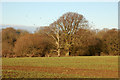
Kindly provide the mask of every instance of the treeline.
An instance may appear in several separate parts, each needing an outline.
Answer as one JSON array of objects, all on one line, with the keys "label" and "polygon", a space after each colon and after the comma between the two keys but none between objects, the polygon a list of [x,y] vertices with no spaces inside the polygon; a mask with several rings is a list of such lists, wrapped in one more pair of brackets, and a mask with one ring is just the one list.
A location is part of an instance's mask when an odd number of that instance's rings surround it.
[{"label": "treeline", "polygon": [[69,12],[62,15],[59,19],[48,26],[44,26],[36,29],[37,30],[33,33],[29,33],[28,31],[22,30],[17,30],[11,27],[4,29],[2,29],[2,56],[5,57],[41,57],[48,56],[46,57],[55,56],[109,56],[115,56],[120,55],[119,40],[119,34],[118,36],[119,30],[117,29],[111,29],[95,30],[91,29],[89,24],[87,20],[83,17],[84,16],[77,13]]}]

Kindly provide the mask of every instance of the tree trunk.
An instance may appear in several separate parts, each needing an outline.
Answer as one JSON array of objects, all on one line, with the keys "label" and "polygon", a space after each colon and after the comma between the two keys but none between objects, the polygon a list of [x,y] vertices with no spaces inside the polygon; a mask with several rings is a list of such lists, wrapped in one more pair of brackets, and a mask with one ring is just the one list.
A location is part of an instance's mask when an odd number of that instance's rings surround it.
[{"label": "tree trunk", "polygon": [[69,50],[68,52],[67,50],[66,56],[69,56],[70,54]]},{"label": "tree trunk", "polygon": [[70,55],[70,44],[67,43],[66,45],[66,49],[67,51],[65,55],[68,56]]},{"label": "tree trunk", "polygon": [[59,56],[60,58],[60,40],[59,31],[58,29],[57,39],[57,43],[56,41],[57,47],[58,58]]},{"label": "tree trunk", "polygon": [[60,57],[60,49],[58,49],[58,57]]},{"label": "tree trunk", "polygon": [[58,42],[56,42],[57,46],[57,52],[59,58],[60,56],[60,46]]}]

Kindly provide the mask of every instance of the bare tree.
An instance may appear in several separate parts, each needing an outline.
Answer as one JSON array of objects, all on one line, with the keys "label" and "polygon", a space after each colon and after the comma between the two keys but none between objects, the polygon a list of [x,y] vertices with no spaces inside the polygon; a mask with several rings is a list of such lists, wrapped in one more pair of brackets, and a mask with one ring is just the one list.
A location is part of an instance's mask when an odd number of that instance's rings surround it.
[{"label": "bare tree", "polygon": [[53,24],[56,24],[54,23],[52,24],[49,25],[51,26],[46,26],[38,28],[36,32],[40,34],[43,34],[49,36],[47,37],[52,37],[54,42],[55,42],[56,46],[55,45],[56,49],[55,52],[56,50],[59,58],[60,56],[60,28],[59,30],[56,26],[55,28]]},{"label": "bare tree", "polygon": [[[59,38],[58,40],[59,36],[59,32],[61,32],[64,37],[62,37],[64,40],[65,44],[63,45],[65,45],[65,49],[67,53],[66,54],[66,55],[70,55],[70,47],[75,43],[73,42],[74,40],[73,36],[76,32],[77,31],[81,28],[81,29],[85,29],[88,28],[88,21],[83,17],[84,16],[77,13],[69,12],[64,14],[62,15],[64,16],[62,16],[56,21],[50,25],[50,26],[54,27],[55,31],[57,36],[56,36],[58,41],[57,41],[59,44]],[[59,48],[61,46],[58,46],[58,50]]]},{"label": "bare tree", "polygon": [[52,35],[51,35],[55,41],[57,48],[58,57],[60,57],[60,47],[61,49],[60,42],[60,33],[61,35],[60,28],[58,28],[60,27],[53,25],[57,23],[55,22],[51,24],[50,25],[49,27],[51,30]]}]

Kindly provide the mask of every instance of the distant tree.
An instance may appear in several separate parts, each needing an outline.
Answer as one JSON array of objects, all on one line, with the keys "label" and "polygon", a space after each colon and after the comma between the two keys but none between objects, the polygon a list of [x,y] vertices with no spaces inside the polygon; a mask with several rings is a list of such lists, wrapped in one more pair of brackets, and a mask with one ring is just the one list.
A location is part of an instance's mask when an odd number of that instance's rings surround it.
[{"label": "distant tree", "polygon": [[60,31],[62,34],[60,35],[65,36],[61,38],[64,40],[64,45],[63,43],[64,47],[65,51],[66,51],[66,55],[68,55],[69,57],[71,50],[70,49],[73,44],[74,39],[73,36],[76,32],[77,31],[81,28],[81,29],[85,29],[88,28],[88,21],[83,17],[84,16],[77,13],[70,12],[63,14],[57,21],[53,22],[50,26],[54,27],[56,33],[56,30],[58,35]]},{"label": "distant tree", "polygon": [[20,29],[18,29],[16,30],[19,35],[22,36],[26,34],[28,34],[30,33],[26,30]]},{"label": "distant tree", "polygon": [[89,55],[92,56],[100,56],[100,54],[102,51],[101,46],[102,48],[102,43],[101,39],[100,39],[96,37],[92,38],[91,42],[92,41],[91,45],[88,46]]},{"label": "distant tree", "polygon": [[4,42],[5,41],[12,45],[14,45],[14,43],[16,40],[18,36],[18,34],[16,30],[10,27],[10,28],[3,29],[2,32],[2,41]]},{"label": "distant tree", "polygon": [[104,53],[106,53],[110,55],[119,55],[120,51],[119,53],[119,44],[118,31],[117,29],[110,29],[112,30],[108,30],[104,35],[102,41],[103,39],[103,45],[102,49]]},{"label": "distant tree", "polygon": [[74,43],[72,51],[73,56],[74,55],[78,55],[76,56],[82,55],[83,57],[83,55],[85,56],[88,55],[86,56],[93,55],[100,53],[99,50],[100,52],[100,46],[98,46],[99,42],[99,41],[96,36],[94,31],[87,29],[79,29],[76,33],[75,35],[74,33]]},{"label": "distant tree", "polygon": [[103,29],[99,31],[98,30],[97,37],[101,39],[102,39],[104,35],[109,29],[105,28]]},{"label": "distant tree", "polygon": [[[9,27],[10,28],[2,29],[2,54],[3,56],[7,56],[8,55],[9,58],[9,55],[14,54],[13,49],[14,48],[14,45],[18,37],[19,37],[19,35],[16,30],[11,27]],[[9,54],[10,53],[10,54]]]},{"label": "distant tree", "polygon": [[34,34],[27,34],[23,36],[18,39],[15,45],[14,51],[17,55],[18,56],[24,56],[22,57],[27,56],[42,56],[40,57],[45,56],[46,53],[49,52],[52,47],[52,43],[50,42],[50,38],[47,37],[42,35]]}]

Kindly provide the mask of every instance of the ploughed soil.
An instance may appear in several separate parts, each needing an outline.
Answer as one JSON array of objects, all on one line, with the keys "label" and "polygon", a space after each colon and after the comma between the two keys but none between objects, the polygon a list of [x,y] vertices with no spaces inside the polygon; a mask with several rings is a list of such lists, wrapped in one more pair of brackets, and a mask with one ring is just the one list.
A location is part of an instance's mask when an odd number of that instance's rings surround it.
[{"label": "ploughed soil", "polygon": [[[11,70],[26,71],[26,72],[29,71],[43,72],[52,73],[65,74],[65,75],[70,74],[77,75],[75,74],[86,77],[88,76],[91,77],[89,76],[94,77],[111,78],[118,78],[118,71],[114,70],[110,70],[100,69],[87,69],[73,68],[58,67],[44,67],[38,66],[40,67],[26,66],[2,66],[2,69],[5,70]],[[5,73],[6,72],[2,73],[5,74]]]}]

